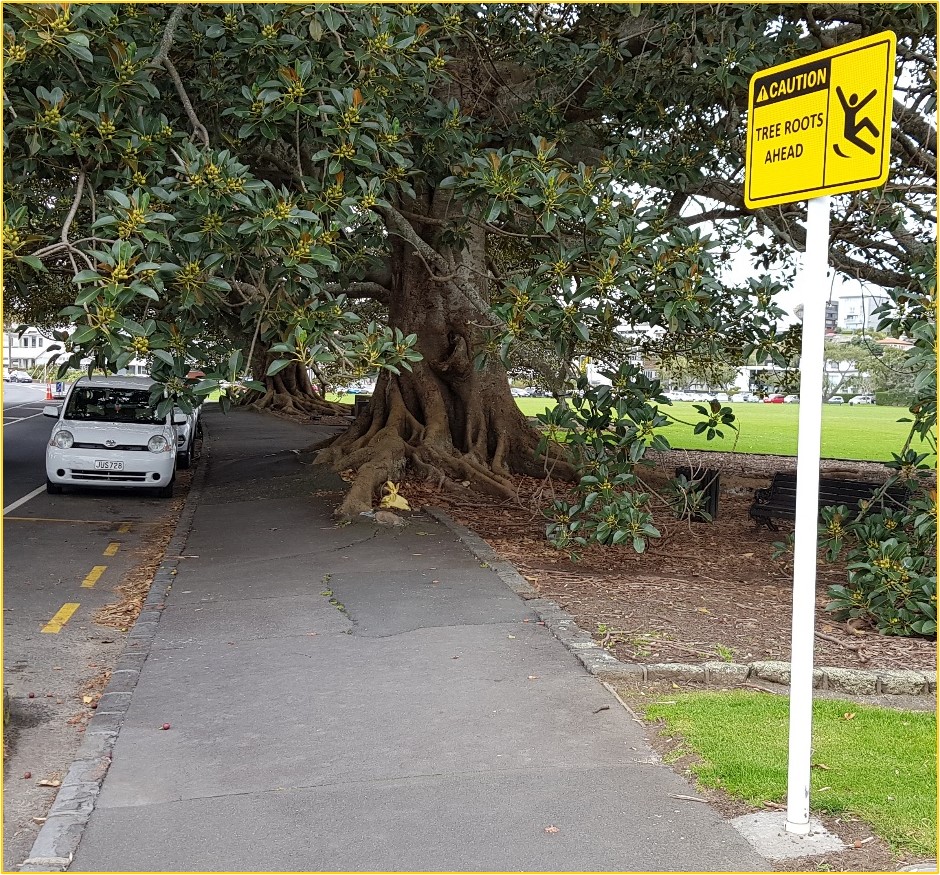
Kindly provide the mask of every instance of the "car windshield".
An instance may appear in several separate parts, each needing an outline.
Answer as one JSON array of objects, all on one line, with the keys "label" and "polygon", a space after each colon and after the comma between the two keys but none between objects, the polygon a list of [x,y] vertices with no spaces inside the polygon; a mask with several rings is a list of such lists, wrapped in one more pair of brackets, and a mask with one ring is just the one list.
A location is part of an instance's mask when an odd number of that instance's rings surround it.
[{"label": "car windshield", "polygon": [[147,390],[124,388],[89,386],[78,386],[73,390],[66,407],[64,419],[87,421],[158,424],[164,422],[163,418],[157,417],[154,410],[149,406],[149,394]]}]

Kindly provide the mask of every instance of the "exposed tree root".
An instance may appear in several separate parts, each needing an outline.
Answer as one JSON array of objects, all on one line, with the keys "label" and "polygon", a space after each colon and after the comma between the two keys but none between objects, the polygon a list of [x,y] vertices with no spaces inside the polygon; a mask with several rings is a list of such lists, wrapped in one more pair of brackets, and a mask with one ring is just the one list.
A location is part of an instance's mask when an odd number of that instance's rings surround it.
[{"label": "exposed tree root", "polygon": [[251,409],[271,411],[286,415],[306,418],[317,415],[347,415],[351,412],[349,406],[325,400],[315,392],[306,372],[299,364],[294,363],[273,376],[265,378],[266,392],[250,392],[239,403]]},{"label": "exposed tree root", "polygon": [[[475,429],[455,428],[451,418],[441,408],[443,424],[434,418],[433,405],[426,402],[414,407],[425,412],[422,422],[405,403],[406,392],[396,378],[382,378],[370,406],[346,432],[322,446],[315,458],[317,463],[325,464],[337,471],[355,470],[356,474],[345,498],[334,515],[348,520],[370,509],[384,482],[399,478],[406,468],[442,487],[467,488],[513,502],[518,498],[509,475],[513,472],[545,477],[547,460],[535,458],[537,437],[515,405],[473,408],[480,421]],[[571,478],[573,471],[567,463],[557,458],[547,463],[554,476]],[[462,433],[468,438],[463,447],[458,446],[452,435]]]}]

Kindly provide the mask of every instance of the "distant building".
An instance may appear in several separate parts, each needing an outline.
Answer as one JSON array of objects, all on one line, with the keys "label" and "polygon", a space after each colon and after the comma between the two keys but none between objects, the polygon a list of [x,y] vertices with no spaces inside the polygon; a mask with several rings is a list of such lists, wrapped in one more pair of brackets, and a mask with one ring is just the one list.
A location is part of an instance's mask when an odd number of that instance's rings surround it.
[{"label": "distant building", "polygon": [[[824,330],[826,334],[833,334],[838,330],[839,312],[839,300],[826,302]],[[803,320],[804,308],[801,303],[795,307],[794,314],[798,320]]]},{"label": "distant building", "polygon": [[886,296],[867,294],[842,297],[838,311],[838,327],[845,331],[853,331],[876,328],[880,318],[872,315],[875,309],[888,300]]},{"label": "distant building", "polygon": [[41,333],[38,329],[31,327],[25,330],[22,335],[15,331],[4,331],[2,340],[3,346],[2,357],[4,370],[14,370],[40,368],[44,367],[56,351],[49,351],[49,347],[56,345],[56,341]]},{"label": "distant building", "polygon": [[910,349],[915,345],[907,339],[887,337],[876,341],[875,342],[883,347],[904,350]]},{"label": "distant building", "polygon": [[[27,327],[21,336],[17,331],[2,331],[2,361],[4,370],[28,370],[41,379],[53,379],[53,375],[65,358],[63,344],[41,332],[36,327]],[[118,372],[123,375],[136,375],[145,376],[150,374],[150,365],[144,360],[135,358]],[[90,359],[82,359],[82,367],[86,367]],[[50,364],[50,360],[58,353],[58,357],[54,363]],[[45,371],[41,375],[39,369]]]}]

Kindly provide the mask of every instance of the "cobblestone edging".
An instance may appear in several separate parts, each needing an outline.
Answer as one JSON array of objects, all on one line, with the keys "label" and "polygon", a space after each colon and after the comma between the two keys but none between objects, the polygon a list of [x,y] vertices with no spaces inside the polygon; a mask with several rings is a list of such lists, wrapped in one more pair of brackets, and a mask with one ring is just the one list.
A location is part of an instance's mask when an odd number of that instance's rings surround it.
[{"label": "cobblestone edging", "polygon": [[111,761],[111,754],[143,666],[149,655],[168,591],[173,582],[182,552],[192,527],[193,519],[206,477],[208,458],[205,439],[201,462],[196,468],[189,493],[161,562],[156,570],[141,612],[127,636],[124,649],[117,661],[108,684],[85,731],[83,741],[67,773],[27,858],[19,867],[20,871],[36,872],[65,871],[70,865],[92,812]]},{"label": "cobblestone edging", "polygon": [[[579,628],[573,617],[553,602],[540,596],[511,563],[504,560],[480,537],[437,508],[427,508],[425,512],[453,532],[479,560],[492,568],[508,587],[525,600],[556,637],[574,654],[590,673],[604,680],[629,679],[640,681],[665,680],[682,680],[706,683],[736,683],[753,680],[789,685],[790,663],[778,661],[764,661],[742,664],[715,661],[698,664],[667,663],[653,664],[624,663],[596,643],[590,633]],[[836,691],[852,695],[918,695],[936,693],[936,671],[927,672],[884,669],[866,670],[831,667],[814,668],[813,686],[818,689]]]}]

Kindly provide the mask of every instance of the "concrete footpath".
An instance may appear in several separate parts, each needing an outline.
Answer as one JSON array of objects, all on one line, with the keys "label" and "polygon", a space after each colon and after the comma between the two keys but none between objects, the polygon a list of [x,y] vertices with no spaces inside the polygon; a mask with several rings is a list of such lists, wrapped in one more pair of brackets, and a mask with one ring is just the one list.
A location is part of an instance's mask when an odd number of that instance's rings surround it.
[{"label": "concrete footpath", "polygon": [[771,866],[710,806],[675,798],[695,791],[657,759],[640,725],[498,576],[431,515],[418,514],[401,530],[364,521],[340,527],[330,518],[344,484],[332,474],[300,463],[295,452],[318,437],[314,429],[251,413],[222,414],[206,412],[207,448],[177,532],[140,620],[86,735],[85,741],[25,869],[69,869],[73,871],[460,871],[755,871]]}]

